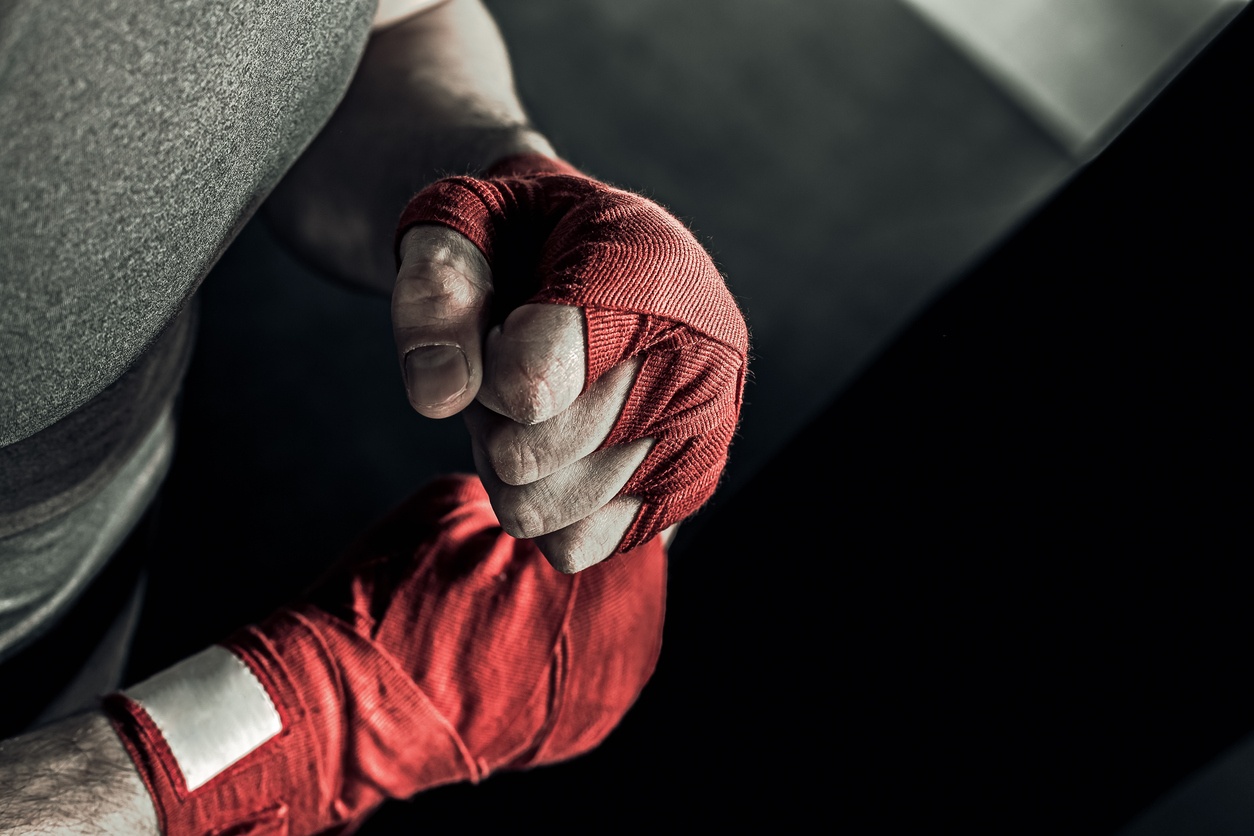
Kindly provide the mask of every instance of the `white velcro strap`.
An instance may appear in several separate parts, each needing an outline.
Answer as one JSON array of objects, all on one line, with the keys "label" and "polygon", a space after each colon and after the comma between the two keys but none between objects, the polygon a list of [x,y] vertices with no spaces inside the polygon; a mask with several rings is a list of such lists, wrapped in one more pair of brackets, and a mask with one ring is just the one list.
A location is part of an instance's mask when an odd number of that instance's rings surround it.
[{"label": "white velcro strap", "polygon": [[189,791],[195,790],[283,730],[281,719],[267,692],[251,671],[238,657],[221,647],[212,646],[182,661],[125,691],[126,696],[141,705],[162,733],[182,772]]}]

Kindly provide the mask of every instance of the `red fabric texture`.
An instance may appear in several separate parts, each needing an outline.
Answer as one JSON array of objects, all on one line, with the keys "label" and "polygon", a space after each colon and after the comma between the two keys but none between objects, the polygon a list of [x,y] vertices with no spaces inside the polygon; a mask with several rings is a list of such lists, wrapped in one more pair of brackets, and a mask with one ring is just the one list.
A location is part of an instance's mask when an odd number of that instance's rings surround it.
[{"label": "red fabric texture", "polygon": [[222,642],[251,668],[279,710],[284,730],[190,794],[160,731],[138,704],[117,693],[106,698],[106,708],[147,785],[165,834],[349,833],[385,798],[407,798],[427,788],[566,760],[593,749],[621,720],[652,674],[660,648],[665,596],[666,558],[660,539],[572,576],[556,572],[530,542],[512,539],[500,529],[481,484],[474,477],[452,476],[432,482],[368,532],[306,596]]},{"label": "red fabric texture", "polygon": [[479,178],[461,176],[442,179],[422,190],[409,203],[398,222],[396,245],[414,224],[442,224],[466,236],[482,251],[492,269],[495,291],[505,312],[526,301],[580,306],[585,313],[589,354],[585,387],[618,363],[643,354],[644,361],[627,403],[602,448],[652,436],[657,443],[620,493],[639,497],[644,503],[617,550],[628,551],[697,511],[717,488],[736,431],[747,373],[748,333],[745,320],[709,254],[681,222],[654,202],[587,177],[564,161],[528,153],[503,160]]}]

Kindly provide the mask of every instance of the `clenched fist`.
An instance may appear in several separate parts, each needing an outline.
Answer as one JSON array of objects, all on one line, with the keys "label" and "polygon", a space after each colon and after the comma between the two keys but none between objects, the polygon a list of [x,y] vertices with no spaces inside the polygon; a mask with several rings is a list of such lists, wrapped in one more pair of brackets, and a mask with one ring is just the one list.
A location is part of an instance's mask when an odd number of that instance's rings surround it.
[{"label": "clenched fist", "polygon": [[476,467],[504,529],[518,538],[533,538],[546,558],[561,571],[575,572],[642,543],[697,511],[717,487],[737,425],[747,371],[748,333],[743,316],[708,253],[683,224],[660,206],[639,195],[606,185],[551,157],[529,154],[506,158],[481,177],[449,177],[416,194],[401,217],[397,233],[398,274],[392,307],[394,333],[409,400],[419,413],[436,419],[462,413],[471,432]]}]

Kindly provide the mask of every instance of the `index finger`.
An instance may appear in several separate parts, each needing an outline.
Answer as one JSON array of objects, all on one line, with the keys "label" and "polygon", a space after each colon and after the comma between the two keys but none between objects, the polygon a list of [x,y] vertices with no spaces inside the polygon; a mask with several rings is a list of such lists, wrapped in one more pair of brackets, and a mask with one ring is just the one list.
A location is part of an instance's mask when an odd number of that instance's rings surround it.
[{"label": "index finger", "polygon": [[517,422],[529,425],[551,418],[568,408],[583,391],[587,366],[586,326],[582,309],[572,306],[542,303],[521,305],[509,314],[502,325],[491,330],[486,339],[483,382],[478,399],[486,407]]}]

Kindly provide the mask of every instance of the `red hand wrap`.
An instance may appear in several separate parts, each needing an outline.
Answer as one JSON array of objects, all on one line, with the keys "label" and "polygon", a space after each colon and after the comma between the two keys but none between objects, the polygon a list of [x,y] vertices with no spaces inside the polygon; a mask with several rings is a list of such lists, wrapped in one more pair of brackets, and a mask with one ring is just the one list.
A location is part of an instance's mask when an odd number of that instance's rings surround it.
[{"label": "red hand wrap", "polygon": [[307,596],[222,643],[255,675],[282,719],[282,730],[189,793],[181,764],[143,704],[118,693],[106,698],[106,709],[147,785],[165,834],[346,832],[386,798],[406,798],[426,788],[462,781],[477,782],[498,769],[521,769],[568,759],[592,749],[618,724],[652,673],[660,647],[667,561],[659,540],[575,575],[557,573],[530,542],[515,540],[501,532],[479,481],[468,477],[450,477],[430,484],[370,531]]},{"label": "red hand wrap", "polygon": [[567,164],[541,155],[519,155],[500,162],[482,178],[450,177],[430,185],[413,198],[398,221],[397,247],[407,228],[424,223],[442,224],[466,236],[483,252],[492,270],[496,293],[507,311],[526,301],[579,306],[585,311],[589,355],[585,389],[613,366],[641,354],[644,362],[626,404],[602,448],[652,436],[656,445],[620,493],[639,497],[644,504],[617,549],[626,552],[699,509],[715,490],[737,427],[747,369],[748,333],[743,316],[709,255],[682,223],[652,201],[589,178]]}]

